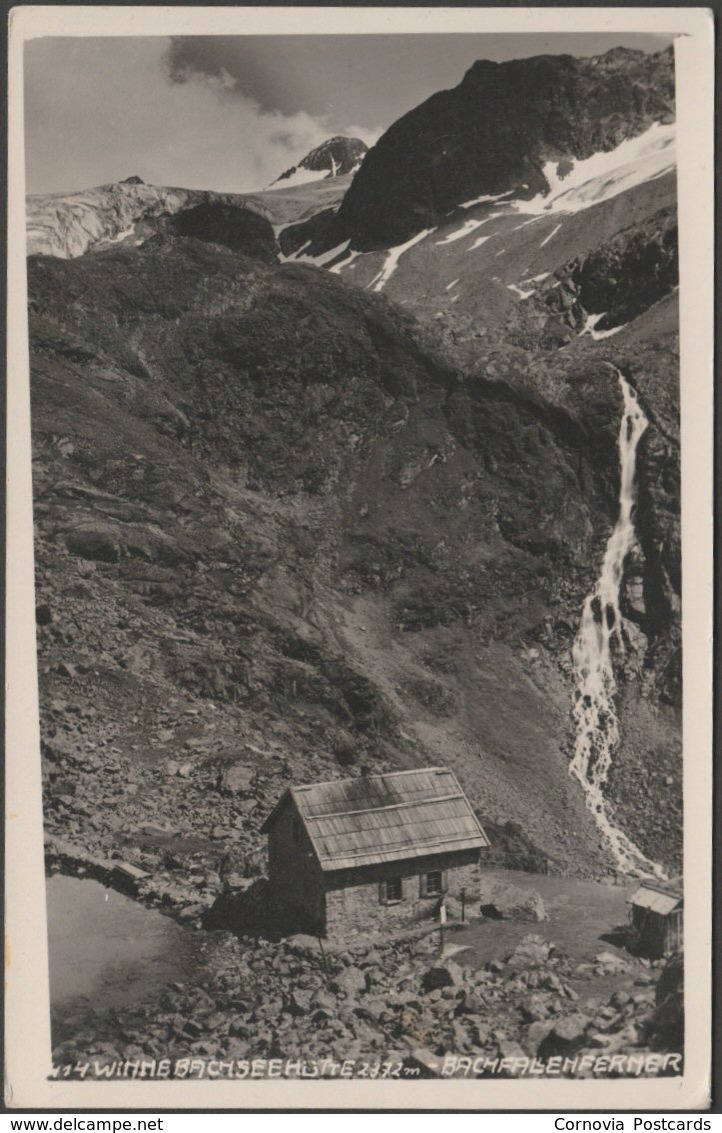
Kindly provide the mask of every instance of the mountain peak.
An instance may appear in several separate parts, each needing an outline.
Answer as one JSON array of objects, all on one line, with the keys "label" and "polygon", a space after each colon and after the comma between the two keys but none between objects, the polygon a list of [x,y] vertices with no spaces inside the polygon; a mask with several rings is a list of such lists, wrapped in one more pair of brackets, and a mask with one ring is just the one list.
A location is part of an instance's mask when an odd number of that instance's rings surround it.
[{"label": "mountain peak", "polygon": [[365,143],[358,138],[343,136],[334,136],[312,150],[296,165],[289,168],[270,184],[269,188],[286,188],[312,181],[350,174],[356,171],[368,149]]},{"label": "mountain peak", "polygon": [[511,192],[547,193],[550,187],[543,170],[547,160],[582,160],[614,149],[626,139],[640,136],[656,123],[668,123],[674,118],[674,61],[670,52],[651,54],[618,48],[595,58],[542,55],[499,62],[480,59],[472,65],[456,88],[438,92],[394,123],[372,148],[342,202],[334,235],[336,243],[350,236],[356,250],[398,246],[424,229],[433,227],[463,201]]}]

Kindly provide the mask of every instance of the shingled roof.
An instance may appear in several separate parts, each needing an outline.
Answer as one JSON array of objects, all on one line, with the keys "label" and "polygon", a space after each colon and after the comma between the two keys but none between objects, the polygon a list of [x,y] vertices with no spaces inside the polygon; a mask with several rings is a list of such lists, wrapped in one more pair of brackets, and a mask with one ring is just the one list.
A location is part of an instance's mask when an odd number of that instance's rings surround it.
[{"label": "shingled roof", "polygon": [[305,826],[322,870],[329,871],[489,846],[488,840],[453,773],[445,768],[435,767],[334,781],[293,788],[286,791],[262,827],[263,832],[269,830],[285,803],[292,799]]},{"label": "shingled roof", "polygon": [[643,882],[628,901],[630,905],[650,910],[661,915],[667,915],[683,905],[683,892],[681,879],[674,879],[668,882]]}]

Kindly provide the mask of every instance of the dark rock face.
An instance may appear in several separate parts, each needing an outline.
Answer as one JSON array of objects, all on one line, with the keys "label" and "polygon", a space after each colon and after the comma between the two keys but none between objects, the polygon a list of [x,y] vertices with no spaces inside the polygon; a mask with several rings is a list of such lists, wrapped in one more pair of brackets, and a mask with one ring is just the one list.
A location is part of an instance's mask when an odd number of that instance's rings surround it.
[{"label": "dark rock face", "polygon": [[655,121],[670,121],[674,105],[674,63],[671,49],[653,56],[617,48],[601,57],[590,59],[542,56],[500,63],[477,61],[454,90],[439,92],[393,124],[370,151],[339,209],[338,228],[352,239],[352,246],[361,250],[398,245],[425,227],[432,227],[455,206],[476,196],[519,190],[532,196],[549,188],[542,169],[545,161],[587,157],[596,151],[612,149],[626,139],[641,133]]},{"label": "dark rock face", "polygon": [[222,202],[206,202],[180,212],[168,222],[168,230],[178,236],[194,238],[205,242],[219,244],[264,263],[277,263],[277,247],[272,227],[268,220],[252,211]]},{"label": "dark rock face", "polygon": [[678,284],[678,239],[676,209],[667,207],[638,224],[619,232],[617,236],[592,249],[589,253],[576,258],[555,273],[553,283],[545,284],[539,299],[563,321],[579,330],[585,314],[604,314],[595,325],[595,330],[601,331],[628,323],[672,291]]},{"label": "dark rock face", "polygon": [[654,1041],[672,1050],[682,1050],[684,1041],[684,960],[682,952],[672,955],[663,970],[655,990],[655,1009],[648,1025],[648,1031]]},{"label": "dark rock face", "polygon": [[289,255],[300,250],[302,246],[310,244],[309,251],[321,250],[327,247],[333,247],[335,242],[335,235],[338,229],[337,210],[331,208],[322,210],[309,219],[285,227],[279,236],[279,243],[283,253]]},{"label": "dark rock face", "polygon": [[358,138],[335,136],[314,149],[296,166],[291,167],[278,177],[273,185],[281,185],[299,170],[324,172],[329,176],[341,176],[352,172],[363,159],[368,150],[366,144]]}]

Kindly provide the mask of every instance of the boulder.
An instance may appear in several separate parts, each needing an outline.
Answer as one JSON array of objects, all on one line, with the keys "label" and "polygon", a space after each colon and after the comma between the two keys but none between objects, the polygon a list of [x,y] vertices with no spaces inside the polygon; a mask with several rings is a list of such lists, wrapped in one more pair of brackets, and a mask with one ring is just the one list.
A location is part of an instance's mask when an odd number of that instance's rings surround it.
[{"label": "boulder", "polygon": [[604,951],[596,955],[594,959],[594,963],[608,970],[618,972],[627,971],[628,965],[622,957],[614,953],[608,951]]},{"label": "boulder", "polygon": [[532,888],[525,888],[508,883],[491,882],[487,883],[482,882],[480,895],[481,911],[484,915],[493,919],[506,919],[522,921],[539,922],[547,919],[547,913],[541,896]]},{"label": "boulder", "polygon": [[109,525],[97,522],[79,526],[67,532],[65,538],[66,547],[70,553],[87,560],[114,563],[118,562],[120,558],[120,545],[116,529]]},{"label": "boulder", "polygon": [[310,1012],[312,1000],[312,993],[308,990],[295,988],[290,994],[287,1005],[287,1009],[291,1015],[305,1015]]},{"label": "boulder", "polygon": [[452,1028],[453,1046],[455,1050],[463,1052],[469,1049],[470,1041],[470,1036],[465,1026],[457,1020],[452,1021]]},{"label": "boulder", "polygon": [[586,1037],[586,1044],[593,1048],[603,1049],[607,1053],[613,1053],[619,1051],[626,1051],[638,1045],[640,1036],[637,1028],[633,1023],[629,1023],[619,1030],[612,1032],[589,1030]]},{"label": "boulder", "polygon": [[478,1047],[482,1047],[488,1044],[490,1037],[489,1028],[477,1017],[472,1017],[467,1020],[467,1024],[470,1030],[473,1042]]},{"label": "boulder", "polygon": [[496,1030],[492,1032],[492,1037],[497,1047],[499,1056],[504,1059],[514,1059],[526,1057],[524,1050],[516,1040],[502,1031]]},{"label": "boulder", "polygon": [[540,1046],[548,1036],[554,1024],[540,1020],[531,1023],[526,1027],[524,1039],[524,1044],[531,1054],[537,1054]]},{"label": "boulder", "polygon": [[46,626],[51,624],[53,620],[53,615],[50,607],[46,604],[41,604],[36,607],[36,624],[39,626]]},{"label": "boulder", "polygon": [[348,966],[336,979],[335,986],[338,991],[343,993],[349,998],[355,998],[357,995],[366,991],[366,978],[364,973],[358,968],[354,966]]},{"label": "boulder", "polygon": [[293,952],[301,954],[311,952],[316,955],[320,955],[319,943],[317,938],[308,934],[298,933],[287,938],[285,942],[286,948]]},{"label": "boulder", "polygon": [[248,792],[252,786],[256,770],[252,766],[242,763],[235,763],[219,772],[217,785],[219,790],[228,794],[242,794]]},{"label": "boulder", "polygon": [[540,1056],[546,1058],[558,1055],[567,1055],[579,1050],[584,1044],[587,1029],[591,1020],[585,1015],[577,1013],[558,1020],[540,1044],[538,1050]]},{"label": "boulder", "polygon": [[458,1009],[458,1013],[477,1015],[482,1013],[486,1006],[486,1001],[483,996],[475,992],[467,992],[464,997],[460,1002]]},{"label": "boulder", "polygon": [[553,972],[541,973],[538,984],[540,989],[554,992],[561,996],[565,995],[565,987],[559,977]]},{"label": "boulder", "polygon": [[423,977],[422,984],[424,991],[431,992],[449,987],[460,987],[463,983],[463,976],[462,969],[453,961],[449,960],[438,964],[428,970]]},{"label": "boulder", "polygon": [[516,970],[537,967],[543,965],[549,958],[554,946],[538,935],[530,934],[523,938],[519,944],[507,959],[507,963],[511,968]]},{"label": "boulder", "polygon": [[547,1018],[550,1012],[550,1004],[548,998],[540,995],[532,995],[529,999],[522,1003],[520,1009],[522,1018],[531,1023],[543,1021]]}]

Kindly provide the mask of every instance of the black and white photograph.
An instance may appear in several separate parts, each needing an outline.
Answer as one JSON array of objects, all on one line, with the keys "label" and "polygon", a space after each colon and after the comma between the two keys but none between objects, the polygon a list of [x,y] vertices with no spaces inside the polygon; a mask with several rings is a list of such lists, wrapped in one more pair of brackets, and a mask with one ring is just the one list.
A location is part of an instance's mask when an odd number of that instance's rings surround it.
[{"label": "black and white photograph", "polygon": [[[521,1106],[540,1107],[546,1089],[580,1083],[668,1097],[705,1081],[704,1003],[709,1000],[707,814],[709,680],[704,638],[707,530],[692,547],[683,538],[694,489],[683,462],[707,451],[710,292],[693,309],[680,363],[680,311],[691,298],[696,264],[685,250],[679,106],[704,114],[680,79],[680,59],[712,61],[702,11],[613,20],[494,20],[481,9],[445,28],[400,12],[399,25],[310,9],[253,24],[267,9],[226,10],[228,31],[202,13],[147,31],[120,9],[90,9],[92,28],[56,17],[16,42],[22,105],[21,169],[27,315],[15,329],[27,358],[11,378],[27,396],[32,652],[27,746],[10,748],[11,779],[38,791],[23,814],[43,825],[23,868],[40,868],[42,915],[34,927],[48,1022],[36,1069],[52,1096],[99,1099],[115,1082],[149,1096],[203,1082],[205,1105],[243,1105],[243,1090],[347,1086],[361,1107],[380,1085],[444,1105],[457,1089],[474,1109],[512,1082]],[[705,137],[686,181],[712,181]],[[702,617],[687,622],[687,600],[702,599]],[[687,221],[692,250],[704,209]],[[698,902],[684,923],[694,880]]]}]

